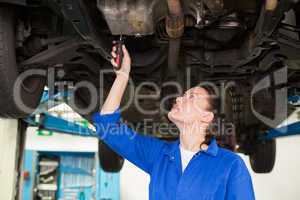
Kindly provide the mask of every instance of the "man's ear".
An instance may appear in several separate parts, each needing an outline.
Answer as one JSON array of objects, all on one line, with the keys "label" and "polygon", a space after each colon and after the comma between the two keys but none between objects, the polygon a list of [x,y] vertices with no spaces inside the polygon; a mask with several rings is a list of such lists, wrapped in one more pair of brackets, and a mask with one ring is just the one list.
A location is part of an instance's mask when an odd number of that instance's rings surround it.
[{"label": "man's ear", "polygon": [[203,115],[203,119],[202,120],[207,123],[209,123],[213,121],[214,117],[214,113],[210,111],[206,111]]}]

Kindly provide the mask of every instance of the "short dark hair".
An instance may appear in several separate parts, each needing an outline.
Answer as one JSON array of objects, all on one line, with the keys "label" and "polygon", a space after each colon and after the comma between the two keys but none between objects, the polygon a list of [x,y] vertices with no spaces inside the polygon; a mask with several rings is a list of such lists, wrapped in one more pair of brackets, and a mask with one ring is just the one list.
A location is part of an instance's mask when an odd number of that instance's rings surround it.
[{"label": "short dark hair", "polygon": [[[221,130],[214,130],[212,126],[211,125],[208,129],[204,142],[203,142],[200,144],[200,149],[202,149],[201,146],[205,144],[209,145],[212,139],[215,138],[220,146],[224,148],[231,149],[229,150],[235,151],[236,142],[234,138],[226,138],[226,136],[221,136],[223,135],[218,132],[219,131]],[[219,112],[220,108],[220,98],[216,90],[216,88],[212,88],[214,87],[207,85],[201,86],[203,88],[208,92],[209,96],[208,100],[210,105],[209,111],[214,112],[214,118],[211,124],[212,125],[215,123],[217,123],[219,118],[221,117]]]},{"label": "short dark hair", "polygon": [[208,99],[210,106],[209,110],[212,111],[216,111],[214,110],[218,111],[219,109],[219,104],[220,100],[218,96],[218,94],[212,86],[206,85],[202,85],[204,86],[200,86],[207,91],[209,95]]}]

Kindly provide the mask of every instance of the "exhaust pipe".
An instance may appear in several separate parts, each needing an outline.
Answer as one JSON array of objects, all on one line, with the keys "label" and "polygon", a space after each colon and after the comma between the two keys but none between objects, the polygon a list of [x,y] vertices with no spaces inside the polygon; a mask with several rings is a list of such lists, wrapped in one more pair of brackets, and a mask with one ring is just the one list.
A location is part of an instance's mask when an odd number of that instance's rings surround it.
[{"label": "exhaust pipe", "polygon": [[168,10],[169,8],[169,14],[166,18],[166,30],[169,37],[174,39],[179,38],[183,35],[184,29],[184,14],[183,14],[181,5],[180,0],[167,0]]},{"label": "exhaust pipe", "polygon": [[179,53],[181,40],[180,39],[183,34],[184,30],[184,14],[183,14],[181,5],[180,0],[167,0],[167,2],[169,13],[167,17],[166,18],[166,29],[167,33],[170,38],[169,42],[168,59],[168,78],[166,79],[172,80],[177,79],[176,74],[177,74],[178,62]]},{"label": "exhaust pipe", "polygon": [[[181,5],[180,0],[167,0],[167,2],[169,13],[165,20],[166,26],[166,31],[170,39],[169,39],[168,62],[168,67],[165,73],[164,80],[165,81],[173,81],[178,80],[177,74],[178,70],[178,66],[179,54],[180,50],[181,36],[183,35],[184,29],[184,14],[183,14]],[[162,93],[162,97],[178,93],[177,88],[171,87],[163,87]],[[166,108],[169,110],[171,107],[172,98],[168,100],[164,106]]]},{"label": "exhaust pipe", "polygon": [[168,10],[169,10],[169,14],[166,18],[166,29],[167,33],[170,38],[169,42],[168,61],[168,72],[170,76],[175,76],[175,80],[176,78],[176,74],[177,70],[179,53],[180,45],[180,39],[183,34],[184,30],[184,14],[183,14],[181,5],[180,0],[167,0]]}]

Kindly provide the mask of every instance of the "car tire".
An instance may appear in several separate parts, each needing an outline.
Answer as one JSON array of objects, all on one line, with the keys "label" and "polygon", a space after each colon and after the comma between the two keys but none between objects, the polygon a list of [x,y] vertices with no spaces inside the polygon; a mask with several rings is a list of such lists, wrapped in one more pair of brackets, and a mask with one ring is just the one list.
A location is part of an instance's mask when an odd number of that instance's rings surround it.
[{"label": "car tire", "polygon": [[46,82],[45,76],[35,75],[30,76],[20,83],[20,99],[24,105],[26,105],[29,109],[25,110],[20,108],[15,101],[14,94],[14,86],[16,81],[19,74],[19,70],[17,66],[15,44],[15,21],[14,11],[13,7],[4,6],[0,4],[0,97],[0,117],[11,118],[23,118],[31,114],[38,105]]},{"label": "car tire", "polygon": [[250,164],[254,172],[259,173],[268,173],[272,171],[275,164],[276,154],[276,141],[277,140],[273,139],[272,140],[258,141],[254,144],[253,150],[250,154],[249,156]]},{"label": "car tire", "polygon": [[[111,172],[115,173],[120,171],[122,168],[124,162],[124,158],[123,158],[112,150],[109,146],[106,145],[103,141],[99,140],[98,148],[99,162],[101,168],[106,172]],[[87,108],[91,98],[90,94],[86,90],[82,89],[80,89],[74,94],[75,96],[75,105],[70,105],[74,110],[80,113],[80,109],[84,109]],[[92,123],[92,113],[98,112],[97,108],[99,108],[99,102],[97,102],[97,106],[96,106],[94,111],[88,114],[86,113],[81,115]],[[96,97],[99,99],[100,101],[100,97]]]},{"label": "car tire", "polygon": [[102,141],[99,141],[99,150],[98,152],[100,164],[101,168],[106,172],[110,172],[115,173],[119,172],[122,168],[124,163],[124,158],[119,155],[116,153],[107,145]]}]

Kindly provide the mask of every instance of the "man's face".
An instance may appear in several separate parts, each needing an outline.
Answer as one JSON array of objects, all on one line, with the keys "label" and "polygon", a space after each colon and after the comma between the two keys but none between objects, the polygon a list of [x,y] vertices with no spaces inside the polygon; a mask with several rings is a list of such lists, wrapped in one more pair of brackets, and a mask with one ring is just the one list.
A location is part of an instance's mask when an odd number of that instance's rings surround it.
[{"label": "man's face", "polygon": [[176,102],[168,114],[168,118],[173,122],[176,124],[176,122],[192,123],[197,121],[199,122],[206,123],[210,123],[213,119],[213,113],[209,110],[210,106],[211,106],[208,98],[209,94],[204,88],[200,87],[195,87],[186,91],[183,96],[179,97],[176,98]]}]

